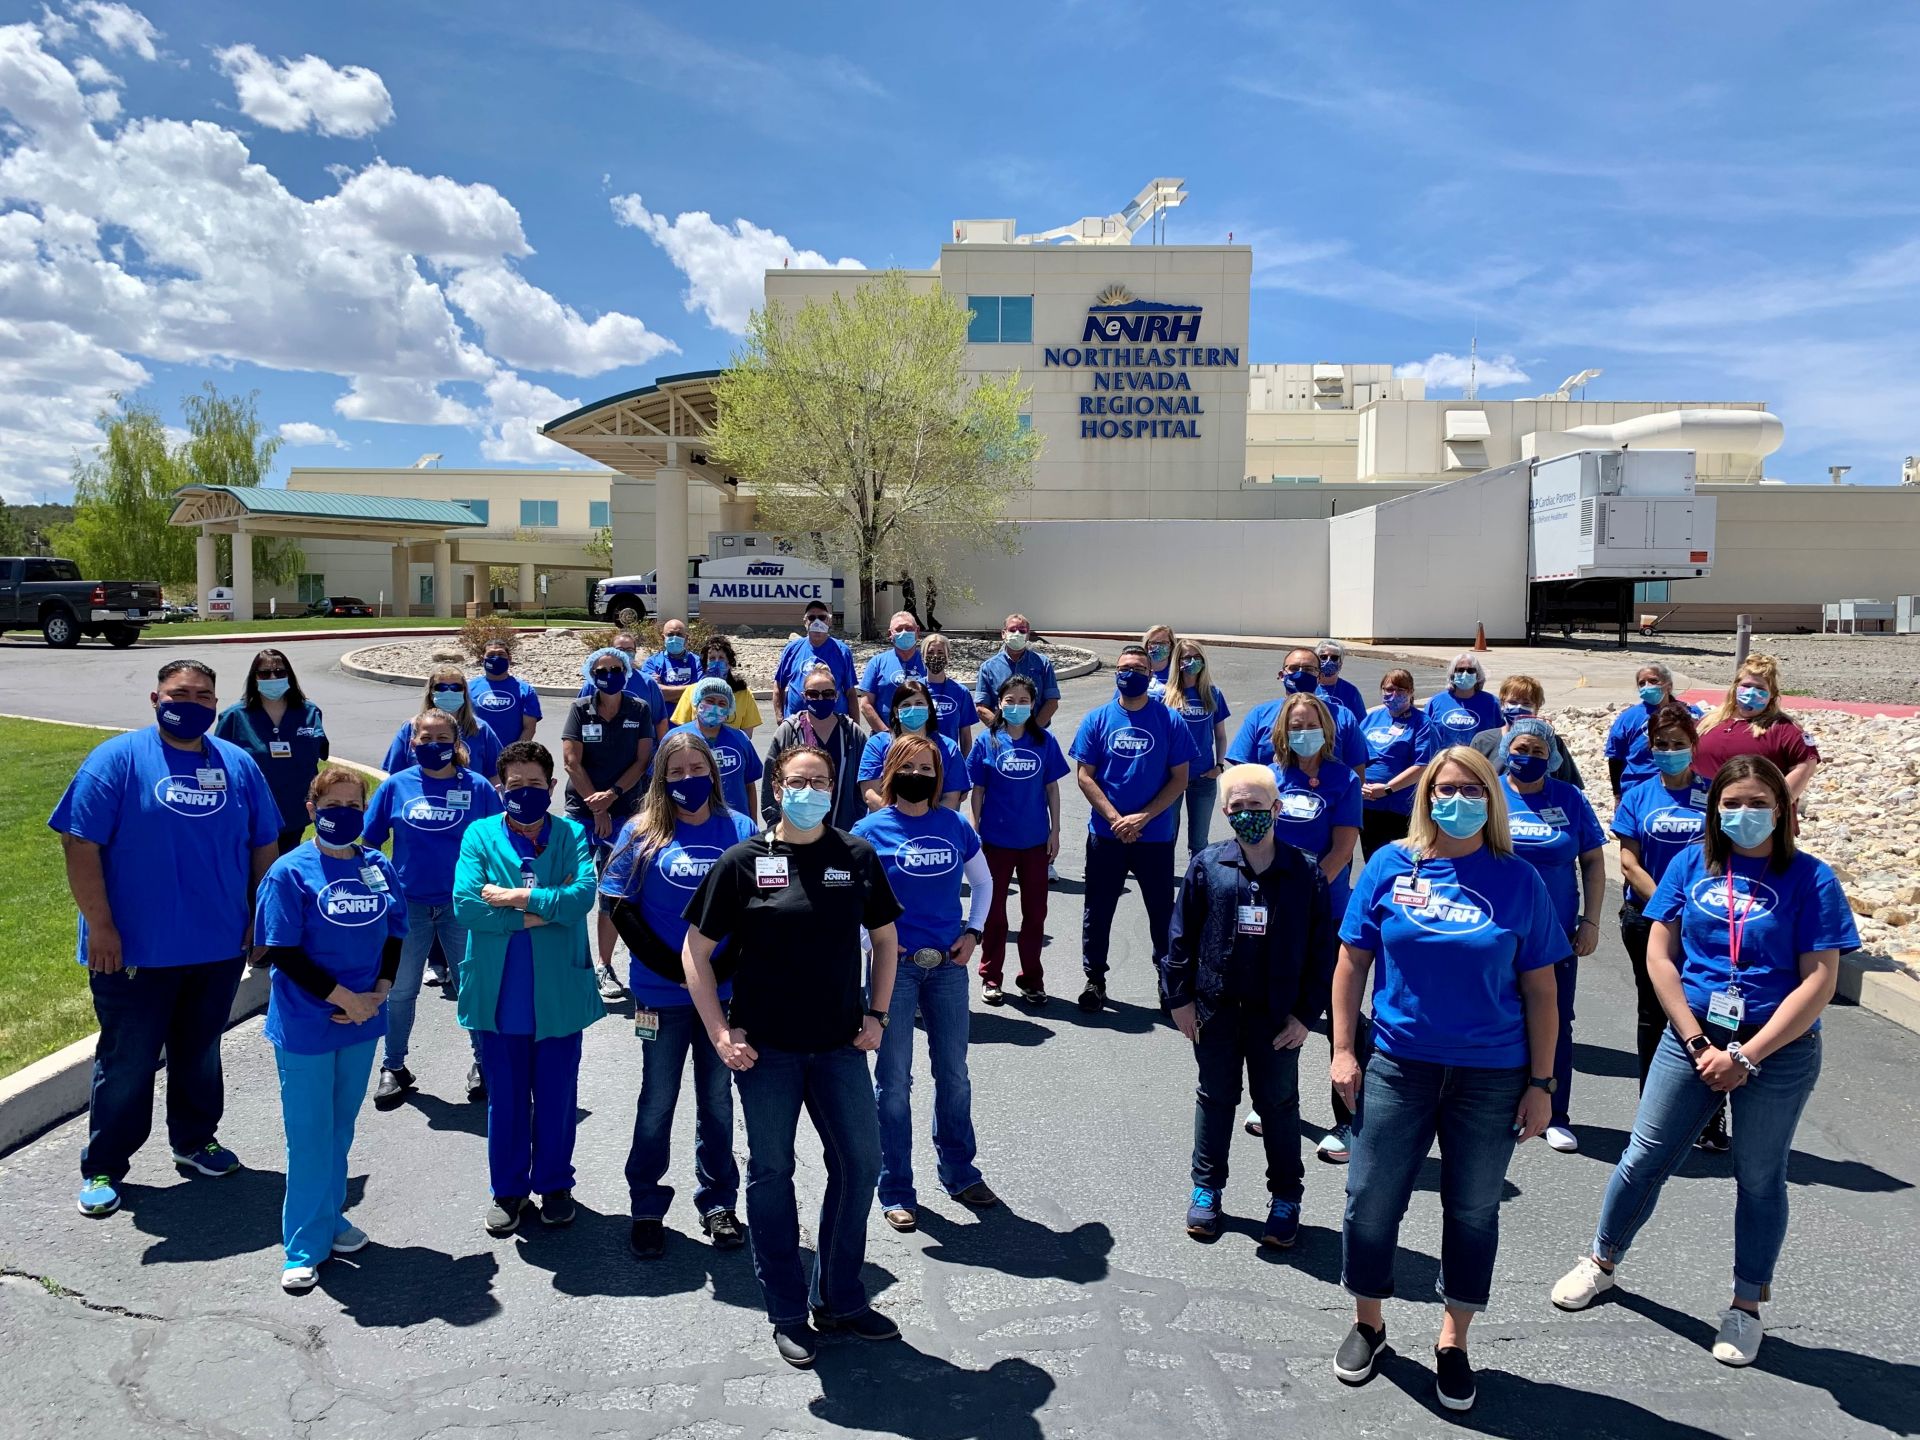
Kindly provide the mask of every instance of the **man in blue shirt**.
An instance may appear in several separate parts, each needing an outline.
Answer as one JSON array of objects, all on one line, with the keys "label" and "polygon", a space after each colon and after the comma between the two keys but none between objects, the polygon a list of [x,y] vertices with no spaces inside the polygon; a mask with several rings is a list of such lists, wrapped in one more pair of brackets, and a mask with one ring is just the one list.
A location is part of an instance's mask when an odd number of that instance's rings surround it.
[{"label": "man in blue shirt", "polygon": [[702,658],[688,648],[688,628],[686,622],[676,618],[667,620],[662,626],[662,649],[648,656],[640,667],[659,689],[665,709],[655,712],[656,716],[670,716],[677,705],[683,690],[702,677],[704,669]]},{"label": "man in blue shirt", "polygon": [[533,686],[511,674],[512,655],[510,645],[504,640],[493,640],[485,646],[482,658],[483,675],[469,681],[469,692],[474,712],[496,735],[502,747],[519,741],[532,739],[542,712],[538,694]]},{"label": "man in blue shirt", "polygon": [[1356,725],[1365,719],[1367,712],[1366,701],[1355,685],[1341,677],[1344,660],[1344,648],[1335,640],[1327,639],[1320,642],[1315,648],[1319,674],[1318,696],[1338,713],[1343,709]]},{"label": "man in blue shirt", "polygon": [[910,676],[925,680],[929,676],[919,648],[919,624],[910,611],[899,611],[889,621],[890,650],[876,654],[868,661],[859,684],[861,718],[870,732],[877,734],[890,729],[893,696],[902,679]]},{"label": "man in blue shirt", "polygon": [[[1284,691],[1281,697],[1260,703],[1247,712],[1224,757],[1224,763],[1272,764],[1275,758],[1272,731],[1287,698],[1296,693],[1319,694],[1321,690],[1320,658],[1311,650],[1302,647],[1287,652],[1280,675]],[[1363,777],[1369,754],[1359,721],[1341,704],[1328,703],[1336,724],[1334,759]]]},{"label": "man in blue shirt", "polygon": [[1173,903],[1175,824],[1170,806],[1185,793],[1191,762],[1196,758],[1190,730],[1175,712],[1148,697],[1153,668],[1146,648],[1134,643],[1121,649],[1115,668],[1116,697],[1082,719],[1071,749],[1078,785],[1092,807],[1086,851],[1082,946],[1086,985],[1077,1002],[1083,1011],[1096,1012],[1105,1004],[1110,928],[1128,874],[1136,878],[1147,910],[1156,976],[1165,964]]},{"label": "man in blue shirt", "polygon": [[162,666],[151,698],[157,724],[104,742],[85,759],[47,823],[62,837],[69,886],[80,912],[78,958],[86,966],[100,1030],[92,1074],[89,1139],[81,1158],[80,1211],[98,1218],[119,1207],[118,1187],[151,1130],[155,1072],[163,1049],[168,1057],[167,1123],[175,1165],[207,1175],[229,1175],[241,1162],[216,1139],[224,1100],[219,1046],[249,947],[253,891],[276,858],[280,812],[263,772],[241,748],[208,734],[217,714],[216,675],[199,661],[175,660]]},{"label": "man in blue shirt", "polygon": [[804,684],[807,673],[816,665],[825,664],[833,673],[837,690],[836,712],[848,715],[851,696],[857,687],[857,674],[852,649],[845,641],[831,636],[831,611],[824,601],[813,600],[804,609],[804,634],[787,642],[773,673],[772,696],[776,725],[789,714],[805,710]]},{"label": "man in blue shirt", "polygon": [[1035,688],[1034,709],[1028,723],[1037,729],[1047,729],[1060,701],[1060,689],[1052,662],[1046,655],[1031,649],[1032,627],[1027,617],[1016,612],[1007,616],[1003,628],[1003,648],[987,659],[976,672],[975,703],[981,724],[990,725],[996,720],[1000,686],[1011,676],[1020,675],[1032,682]]}]

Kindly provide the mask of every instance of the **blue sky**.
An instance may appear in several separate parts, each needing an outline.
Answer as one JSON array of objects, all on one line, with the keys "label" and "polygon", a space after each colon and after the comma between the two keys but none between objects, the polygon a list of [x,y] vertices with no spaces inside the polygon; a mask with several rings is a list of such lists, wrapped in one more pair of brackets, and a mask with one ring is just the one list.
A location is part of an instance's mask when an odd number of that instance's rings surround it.
[{"label": "blue sky", "polygon": [[1026,231],[1117,208],[1153,175],[1184,175],[1192,200],[1170,217],[1169,240],[1254,245],[1253,360],[1422,364],[1432,393],[1457,393],[1456,363],[1478,330],[1484,395],[1534,395],[1593,365],[1590,399],[1766,401],[1785,419],[1787,441],[1768,473],[1804,482],[1851,463],[1855,482],[1889,483],[1920,444],[1920,89],[1920,24],[1905,7],[1558,6],[1037,4],[648,7],[623,2],[131,6],[114,0],[7,1],[0,18],[0,494],[60,497],[71,456],[109,392],[134,389],[176,419],[179,395],[203,382],[258,390],[269,425],[289,427],[285,464],[403,465],[432,450],[454,463],[566,463],[533,432],[565,408],[677,371],[724,364],[769,262],[927,265],[953,217],[1015,216]]}]

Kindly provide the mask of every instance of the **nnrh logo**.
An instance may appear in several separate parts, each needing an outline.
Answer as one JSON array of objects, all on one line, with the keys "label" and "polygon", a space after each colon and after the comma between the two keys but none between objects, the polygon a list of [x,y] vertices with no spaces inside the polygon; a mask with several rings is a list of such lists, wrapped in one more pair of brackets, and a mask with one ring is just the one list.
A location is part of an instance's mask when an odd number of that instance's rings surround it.
[{"label": "nnrh logo", "polygon": [[1125,286],[1114,284],[1101,291],[1089,308],[1081,342],[1190,343],[1198,341],[1203,307],[1196,304],[1178,304],[1137,299]]}]

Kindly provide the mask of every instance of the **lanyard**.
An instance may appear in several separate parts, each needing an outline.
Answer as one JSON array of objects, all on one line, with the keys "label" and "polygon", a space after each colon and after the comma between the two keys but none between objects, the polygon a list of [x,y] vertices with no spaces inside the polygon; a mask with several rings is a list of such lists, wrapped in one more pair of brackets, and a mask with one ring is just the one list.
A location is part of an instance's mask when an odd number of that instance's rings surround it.
[{"label": "lanyard", "polygon": [[1737,906],[1733,870],[1729,863],[1726,880],[1727,898],[1729,959],[1733,980],[1736,987],[1741,969],[1741,952],[1744,930],[1756,898],[1748,895],[1745,906]]}]

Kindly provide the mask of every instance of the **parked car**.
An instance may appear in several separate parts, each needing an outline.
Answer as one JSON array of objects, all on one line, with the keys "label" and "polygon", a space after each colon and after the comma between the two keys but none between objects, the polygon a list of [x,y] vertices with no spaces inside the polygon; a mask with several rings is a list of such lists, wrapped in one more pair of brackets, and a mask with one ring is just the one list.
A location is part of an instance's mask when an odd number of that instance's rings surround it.
[{"label": "parked car", "polygon": [[117,649],[133,646],[144,626],[159,618],[163,600],[158,582],[86,580],[73,560],[45,557],[0,557],[0,631],[38,629],[50,648],[72,648],[83,637],[103,637]]},{"label": "parked car", "polygon": [[312,603],[305,613],[306,617],[365,617],[374,615],[374,608],[361,598],[348,596],[331,596]]},{"label": "parked car", "polygon": [[199,618],[199,611],[197,605],[192,603],[178,604],[163,601],[161,608],[162,620],[191,620]]}]

